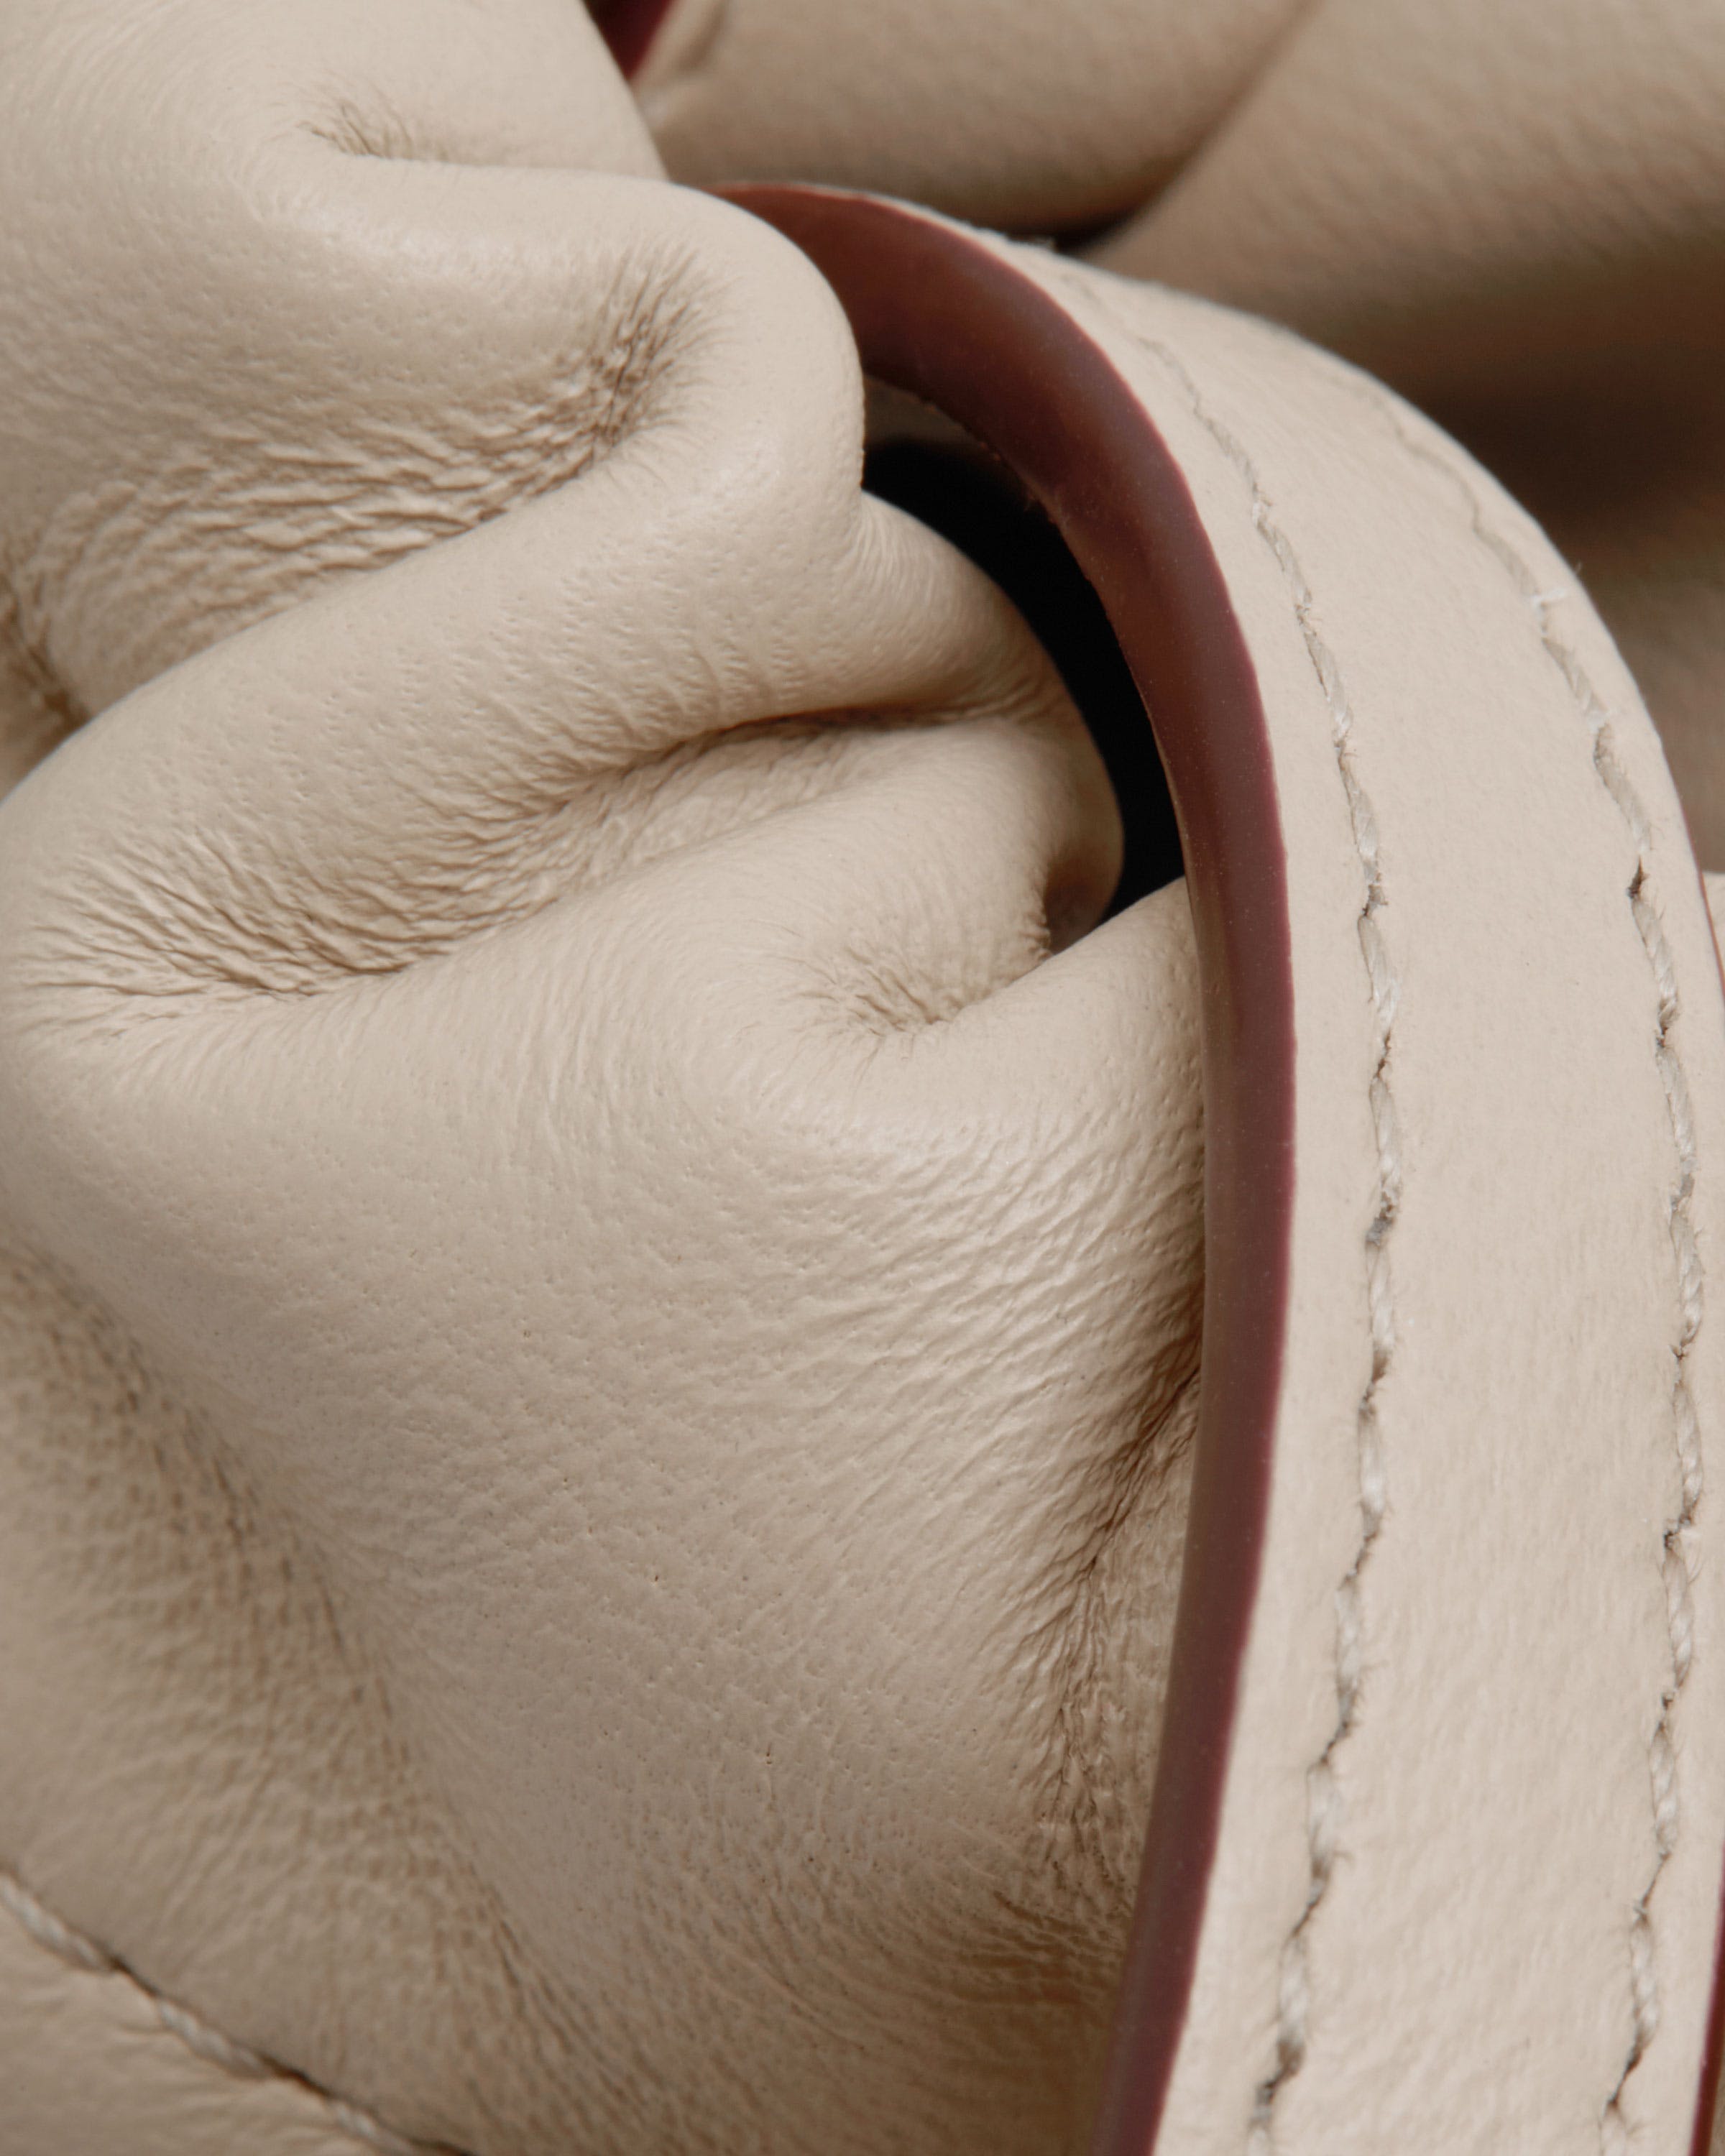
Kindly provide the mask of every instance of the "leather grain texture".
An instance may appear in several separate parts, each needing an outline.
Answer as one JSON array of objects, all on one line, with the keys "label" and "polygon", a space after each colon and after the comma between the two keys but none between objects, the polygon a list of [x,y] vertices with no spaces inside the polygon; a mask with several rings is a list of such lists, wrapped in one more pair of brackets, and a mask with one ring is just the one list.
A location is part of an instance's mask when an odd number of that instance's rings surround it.
[{"label": "leather grain texture", "polygon": [[[1703,1158],[1724,1079],[1717,958],[1673,790],[1632,683],[1548,543],[1455,447],[1373,383],[1240,319],[1081,274],[1034,251],[1010,257],[1015,275],[1059,297],[1106,351],[1178,457],[1221,561],[1262,686],[1286,839],[1297,1042],[1292,1280],[1271,1499],[1198,1967],[1188,1996],[1169,1995],[1165,1938],[1142,1929],[1098,2146],[1111,2149],[1568,2148],[1688,2141],[1702,2083],[1725,1816],[1702,1445],[1721,1403],[1721,1368],[1702,1322],[1718,1195]],[[1145,2030],[1176,2015],[1182,2030],[1171,2078],[1144,2081]],[[1164,1790],[1182,1762],[1168,1743],[1147,1869],[1154,1880]],[[1257,2028],[1259,2070],[1241,2069],[1242,2033]],[[1544,1508],[1551,1535],[1530,1551],[1523,1529]],[[817,249],[845,291],[840,251]]]},{"label": "leather grain texture", "polygon": [[[656,181],[567,169],[649,149],[601,56],[588,133],[527,136],[502,95],[439,116],[465,48],[396,75],[372,21],[196,7],[133,27],[110,69],[89,64],[98,15],[45,10],[15,20],[8,71],[31,238],[14,228],[6,352],[19,763],[64,733],[1,809],[5,1426],[0,1856],[42,1902],[180,2007],[414,2136],[478,2150],[1046,2143],[1066,2132],[1106,2025],[1154,1763],[1197,1359],[1201,1152],[1190,936],[1178,891],[1076,941],[1107,900],[1120,834],[1101,768],[1047,663],[993,588],[923,529],[860,492],[862,385],[841,313],[812,268],[753,218]],[[539,53],[534,18],[492,69]]]},{"label": "leather grain texture", "polygon": [[1625,652],[1660,728],[1703,859],[1725,863],[1725,763],[1716,718],[1725,680],[1725,320],[1719,299],[1725,233],[1725,19],[1712,0],[1326,0],[1182,8],[938,0],[854,9],[803,0],[676,0],[646,35],[646,8],[619,10],[645,110],[674,173],[705,181],[804,179],[875,188],[1022,232],[1118,221],[1096,244],[1099,261],[1276,318],[1368,366],[1443,422],[1532,511],[1573,564]]},{"label": "leather grain texture", "polygon": [[1379,0],[1321,0],[1171,187],[1102,248],[1101,259],[1276,317],[1362,361],[1439,414],[1534,511],[1584,576],[1657,718],[1703,859],[1725,863],[1725,759],[1717,718],[1725,675],[1725,376],[1721,265],[1725,244],[1725,159],[1717,120],[1725,94],[1725,18],[1710,0],[1539,0],[1507,8],[1474,0],[1414,6]]},{"label": "leather grain texture", "polygon": [[1199,9],[1161,0],[1073,0],[1056,8],[1016,0],[877,0],[864,8],[823,0],[673,0],[643,52],[633,37],[624,44],[644,112],[674,177],[692,182],[796,180],[868,187],[1001,227],[1037,231],[1095,223],[1124,213],[1161,187],[1227,111],[1298,12],[1298,0],[1217,0]]},{"label": "leather grain texture", "polygon": [[[1631,679],[1549,542],[1452,443],[1364,377],[1257,322],[911,213],[857,205],[1064,339],[1066,372],[954,330],[908,382],[979,433],[1003,377],[1058,436],[1101,378],[1178,491],[1256,689],[1281,913],[1226,921],[1163,706],[1194,879],[1102,923],[1121,842],[1104,773],[1050,665],[998,591],[930,532],[860,491],[864,364],[888,375],[880,316],[743,209],[672,187],[593,31],[570,11],[44,5],[5,19],[0,287],[1,737],[15,783],[0,812],[0,2046],[19,2156],[449,2144],[473,2156],[1074,2148],[1161,2153],[1683,2147],[1701,2078],[1725,1825],[1717,1561],[1707,1478],[1725,1383],[1709,1310],[1725,1075],[1718,965],[1677,802]],[[1218,1121],[1242,951],[1256,935],[1286,975],[1291,1167],[1271,1296],[1283,1342],[1262,1424],[1221,1424],[1204,1232],[1259,1201]],[[1208,1733],[1209,1840],[1184,1840],[1205,1627],[1226,1614],[1238,1648]],[[1143,474],[1128,461],[1049,500],[1076,552]],[[1152,683],[1167,562],[1103,595]],[[1187,1865],[1191,1929],[1174,1956],[1154,1882]],[[1218,1461],[1262,1466],[1252,1524]]]},{"label": "leather grain texture", "polygon": [[157,1997],[27,1897],[8,1888],[0,1897],[0,2145],[13,2156],[425,2156],[354,2107],[313,2090]]}]

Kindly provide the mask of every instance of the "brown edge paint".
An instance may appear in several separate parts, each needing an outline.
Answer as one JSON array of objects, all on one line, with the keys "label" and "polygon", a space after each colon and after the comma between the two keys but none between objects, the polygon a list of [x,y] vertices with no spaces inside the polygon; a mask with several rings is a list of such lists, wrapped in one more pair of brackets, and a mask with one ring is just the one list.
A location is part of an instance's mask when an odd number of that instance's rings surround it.
[{"label": "brown edge paint", "polygon": [[616,65],[625,79],[633,77],[644,64],[655,37],[675,0],[588,0],[588,11],[610,51]]},{"label": "brown edge paint", "polygon": [[1286,1323],[1294,1186],[1294,1015],[1286,853],[1266,718],[1256,674],[1223,572],[1178,465],[1137,398],[1099,345],[1055,300],[986,244],[927,213],[867,197],[802,187],[752,185],[722,192],[792,239],[824,274],[847,313],[867,373],[945,412],[1009,466],[1043,505],[1101,599],[1143,699],[1168,777],[1181,834],[1199,963],[1205,1128],[1205,1279],[1199,1428],[1163,1730],[1141,1881],[1092,2146],[1096,2156],[1147,2156],[1156,2143],[1194,1980],[1266,1527]]},{"label": "brown edge paint", "polygon": [[1722,1881],[1719,1911],[1716,1922],[1712,1982],[1704,2042],[1702,2069],[1690,2146],[1690,2156],[1710,2156],[1713,2138],[1713,2124],[1720,2082],[1722,2049],[1725,2049],[1725,1881]]},{"label": "brown edge paint", "polygon": [[[1709,2156],[1713,2139],[1713,2126],[1721,2079],[1722,2056],[1725,2056],[1725,1876],[1722,1876],[1719,1907],[1716,1921],[1712,1979],[1689,2156]],[[1725,958],[1721,953],[1717,924],[1714,919],[1706,880],[1697,862],[1697,879],[1701,896],[1703,916],[1708,926],[1713,954],[1722,987],[1725,987]],[[1683,828],[1693,857],[1694,850],[1686,812]]]}]

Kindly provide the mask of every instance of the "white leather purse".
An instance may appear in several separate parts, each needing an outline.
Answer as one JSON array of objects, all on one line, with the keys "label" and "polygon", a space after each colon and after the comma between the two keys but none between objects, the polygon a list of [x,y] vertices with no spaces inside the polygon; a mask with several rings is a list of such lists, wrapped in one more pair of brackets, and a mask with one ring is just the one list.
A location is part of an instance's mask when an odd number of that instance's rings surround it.
[{"label": "white leather purse", "polygon": [[[1725,1720],[1712,1459],[1725,1396],[1712,1297],[1725,1040],[1717,956],[1682,813],[1635,686],[1565,562],[1476,463],[1368,377],[1248,316],[848,190],[757,184],[725,201],[670,184],[594,31],[553,8],[31,4],[0,46],[0,736],[17,778],[0,814],[0,2153],[20,2156],[858,2151],[1705,2150],[1717,2064]],[[1184,876],[1109,911],[1161,798],[1142,748],[1083,726],[1080,660],[1030,632],[1052,579],[1081,576],[1081,642],[1131,672],[1166,771]],[[1035,535],[1019,613],[963,554],[883,496],[895,453]]]}]

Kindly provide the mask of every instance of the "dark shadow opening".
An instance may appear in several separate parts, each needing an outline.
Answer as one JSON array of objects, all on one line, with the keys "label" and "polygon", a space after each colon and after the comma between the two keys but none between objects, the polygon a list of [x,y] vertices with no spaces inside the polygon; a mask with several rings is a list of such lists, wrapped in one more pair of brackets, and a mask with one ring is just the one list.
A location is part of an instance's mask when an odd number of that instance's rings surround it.
[{"label": "dark shadow opening", "polygon": [[1106,918],[1183,875],[1182,853],[1170,794],[1142,700],[1101,603],[1050,520],[1002,464],[966,441],[897,439],[878,443],[867,452],[864,483],[869,491],[912,515],[946,538],[988,574],[1011,598],[1058,670],[1106,764],[1122,818],[1124,850],[1122,875]]}]

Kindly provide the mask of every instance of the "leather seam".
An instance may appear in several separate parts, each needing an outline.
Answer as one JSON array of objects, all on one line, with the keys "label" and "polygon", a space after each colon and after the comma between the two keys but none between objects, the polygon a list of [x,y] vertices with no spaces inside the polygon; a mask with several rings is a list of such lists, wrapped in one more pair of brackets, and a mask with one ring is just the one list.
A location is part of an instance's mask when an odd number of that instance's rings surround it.
[{"label": "leather seam", "polygon": [[[1681,1819],[1674,1722],[1694,1662],[1692,1532],[1704,1483],[1700,1427],[1687,1378],[1687,1363],[1703,1318],[1705,1279],[1691,1211],[1699,1157],[1686,1075],[1672,1036],[1682,1009],[1673,958],[1656,902],[1653,823],[1616,753],[1610,713],[1575,648],[1553,622],[1554,609],[1576,595],[1570,588],[1545,588],[1518,551],[1487,522],[1479,495],[1455,462],[1413,436],[1388,396],[1349,370],[1341,382],[1391,431],[1405,454],[1433,468],[1458,491],[1474,536],[1509,578],[1589,732],[1594,773],[1626,826],[1636,857],[1625,891],[1656,991],[1653,1055],[1666,1106],[1677,1169],[1666,1204],[1676,1276],[1677,1323],[1670,1353],[1671,1421],[1680,1488],[1680,1504],[1661,1528],[1659,1558],[1671,1660],[1647,1752],[1656,1861],[1630,1913],[1628,1943],[1631,2035],[1615,2082],[1597,2112],[1601,2156],[1622,2156],[1632,2138],[1623,2098],[1659,2030],[1661,2005],[1652,1902],[1676,1848]],[[1362,1538],[1337,1595],[1338,1724],[1307,1775],[1310,1876],[1306,1905],[1284,1943],[1279,1969],[1276,2066],[1257,2090],[1247,2143],[1251,2156],[1270,2156],[1276,2097],[1303,2063],[1310,1993],[1307,1933],[1334,1866],[1342,1802],[1329,1768],[1358,1708],[1360,1573],[1374,1545],[1386,1499],[1383,1455],[1373,1407],[1383,1345],[1394,1346],[1394,1310],[1385,1251],[1399,1188],[1393,1099],[1384,1081],[1396,985],[1372,916],[1377,855],[1374,826],[1363,845],[1358,813],[1371,804],[1349,786],[1349,809],[1369,891],[1359,922],[1378,1024],[1379,1057],[1372,1086],[1379,1164],[1379,1208],[1368,1235],[1374,1371],[1358,1410]],[[1086,291],[1116,327],[1175,377],[1194,413],[1250,488],[1253,525],[1269,546],[1293,595],[1296,616],[1328,702],[1344,785],[1353,779],[1346,754],[1349,714],[1338,667],[1310,624],[1311,593],[1244,447],[1211,412],[1178,354],[1142,333],[1107,298]]]},{"label": "leather seam", "polygon": [[1301,636],[1330,715],[1332,745],[1347,804],[1350,829],[1365,888],[1355,922],[1373,1013],[1372,1070],[1367,1089],[1376,1159],[1373,1212],[1363,1241],[1371,1368],[1355,1409],[1357,1494],[1361,1528],[1347,1568],[1333,1590],[1336,1720],[1321,1750],[1306,1769],[1307,1881],[1304,1903],[1278,1955],[1275,2061],[1255,2091],[1247,2144],[1250,2156],[1266,2156],[1274,2145],[1274,2112],[1282,2092],[1304,2066],[1308,2046],[1311,2001],[1311,1931],[1335,1873],[1345,1808],[1336,1771],[1337,1756],[1355,1732],[1363,1702],[1365,1659],[1363,1585],[1383,1529],[1388,1505],[1386,1467],[1377,1399],[1391,1366],[1395,1342],[1395,1306],[1389,1252],[1401,1202],[1402,1167],[1399,1125],[1390,1077],[1394,1024],[1401,988],[1378,919],[1385,906],[1376,812],[1356,768],[1353,714],[1340,662],[1316,626],[1314,597],[1290,541],[1275,518],[1255,465],[1242,444],[1208,408],[1187,369],[1172,351],[1142,340],[1179,380],[1195,416],[1247,483],[1253,527],[1272,554],[1287,589]]},{"label": "leather seam", "polygon": [[1662,2009],[1651,1902],[1676,1847],[1681,1815],[1675,1717],[1694,1659],[1694,1527],[1705,1484],[1700,1424],[1687,1379],[1687,1362],[1703,1319],[1706,1281],[1691,1213],[1699,1155],[1686,1074],[1671,1035],[1682,1010],[1673,958],[1655,899],[1653,822],[1616,753],[1610,714],[1576,649],[1553,624],[1554,610],[1578,595],[1571,586],[1543,587],[1522,555],[1487,522],[1478,493],[1453,460],[1411,435],[1394,403],[1362,382],[1349,385],[1390,429],[1405,451],[1442,475],[1461,495],[1476,538],[1508,577],[1532,616],[1545,654],[1558,671],[1589,733],[1594,772],[1625,824],[1635,850],[1635,865],[1625,887],[1635,931],[1647,959],[1656,999],[1652,1051],[1667,1110],[1677,1172],[1666,1198],[1667,1227],[1672,1245],[1678,1321],[1670,1354],[1671,1420],[1681,1501],[1661,1531],[1659,1561],[1671,1661],[1647,1753],[1656,1861],[1632,1907],[1627,1944],[1632,2021],[1630,2038],[1618,2076],[1597,2113],[1601,2156],[1624,2156],[1636,2132],[1623,2111],[1626,2088],[1658,2034]]},{"label": "leather seam", "polygon": [[197,2014],[160,1993],[90,1938],[57,1917],[10,1871],[0,1871],[0,1902],[26,1936],[68,1968],[123,1982],[163,2029],[197,2060],[237,2082],[283,2083],[321,2110],[329,2129],[377,2156],[457,2156],[444,2145],[416,2140],[397,2133],[363,2107],[331,2093],[304,2076],[226,2035]]},{"label": "leather seam", "polygon": [[1316,600],[1290,541],[1275,516],[1250,453],[1208,404],[1194,379],[1175,351],[1138,330],[1104,298],[1101,303],[1111,322],[1175,378],[1193,414],[1246,484],[1253,528],[1271,553],[1290,597],[1296,622],[1330,715],[1331,739],[1365,891],[1355,921],[1373,1016],[1372,1070],[1367,1090],[1376,1160],[1373,1213],[1363,1241],[1371,1368],[1355,1409],[1357,1495],[1361,1528],[1348,1566],[1334,1591],[1336,1719],[1321,1749],[1306,1769],[1307,1880],[1304,1903],[1278,1954],[1275,2059],[1271,2071],[1256,2084],[1248,2132],[1248,2156],[1270,2156],[1277,2099],[1305,2063],[1309,2038],[1311,1930],[1335,1873],[1345,1806],[1336,1774],[1336,1758],[1356,1729],[1364,1689],[1363,1585],[1388,1512],[1388,1477],[1377,1404],[1395,1346],[1395,1309],[1390,1250],[1402,1195],[1402,1147],[1389,1067],[1400,985],[1378,919],[1386,905],[1376,812],[1356,767],[1353,714],[1340,662],[1316,626]]}]

